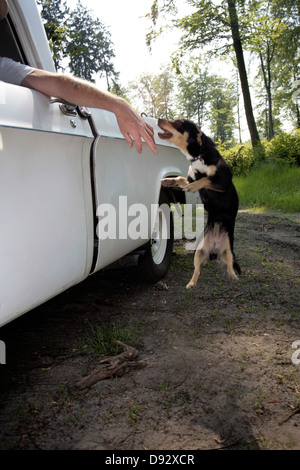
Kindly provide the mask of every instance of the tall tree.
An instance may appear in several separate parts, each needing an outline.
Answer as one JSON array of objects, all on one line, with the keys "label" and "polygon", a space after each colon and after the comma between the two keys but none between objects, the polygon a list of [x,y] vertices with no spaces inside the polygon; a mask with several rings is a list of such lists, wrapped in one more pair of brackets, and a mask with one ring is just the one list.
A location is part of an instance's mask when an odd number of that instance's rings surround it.
[{"label": "tall tree", "polygon": [[142,74],[137,81],[133,81],[129,83],[129,97],[134,107],[148,115],[155,118],[164,118],[171,119],[175,116],[172,107],[173,100],[172,97],[173,87],[174,89],[173,79],[168,69],[167,69],[156,75],[150,74]]},{"label": "tall tree", "polygon": [[110,88],[109,77],[112,76],[115,80],[118,74],[115,72],[113,62],[114,54],[110,34],[106,28],[98,18],[94,19],[89,10],[82,6],[79,0],[76,9],[71,12],[68,26],[69,38],[69,42],[66,49],[69,56],[69,65],[71,72],[80,77],[91,81],[95,81],[93,75],[97,74],[101,76],[104,74],[107,80],[108,89]]},{"label": "tall tree", "polygon": [[280,40],[286,28],[284,21],[278,17],[272,7],[274,1],[266,0],[249,0],[248,4],[249,32],[248,38],[246,46],[250,51],[256,55],[259,60],[260,66],[260,74],[262,78],[264,86],[267,105],[268,128],[267,137],[271,140],[274,136],[273,98],[274,76],[274,63],[276,63],[278,50],[280,46]]},{"label": "tall tree", "polygon": [[228,142],[233,140],[235,125],[234,113],[233,110],[236,103],[234,85],[229,82],[228,80],[221,77],[213,76],[212,79],[212,83],[210,89],[210,116],[211,128],[214,140],[218,140],[222,142]]},{"label": "tall tree", "polygon": [[279,19],[286,26],[282,34],[278,39],[278,46],[276,52],[276,59],[273,65],[273,79],[274,83],[273,92],[273,101],[278,108],[284,109],[296,127],[300,129],[300,116],[299,101],[294,98],[298,93],[295,87],[299,87],[300,67],[299,55],[300,45],[300,5],[299,0],[273,0],[271,6],[272,15]]},{"label": "tall tree", "polygon": [[203,65],[201,60],[192,58],[184,65],[184,69],[189,72],[186,74],[181,73],[181,70],[177,70],[178,74],[178,103],[181,114],[188,118],[196,121],[200,127],[202,127],[207,114],[207,107],[209,99],[209,90],[211,83],[211,79],[209,75],[207,65]]},{"label": "tall tree", "polygon": [[37,0],[42,7],[41,12],[45,28],[52,52],[56,68],[67,68],[63,65],[63,59],[68,59],[68,65],[71,72],[76,75],[94,82],[94,75],[105,76],[108,90],[112,89],[116,92],[121,91],[118,82],[118,74],[115,70],[113,62],[114,52],[111,36],[105,25],[81,4],[80,0],[77,1],[76,9],[72,11],[67,7],[67,2],[60,0]]},{"label": "tall tree", "polygon": [[62,0],[38,0],[38,4],[42,6],[41,12],[41,16],[43,20],[46,33],[49,43],[56,69],[62,68],[61,67],[62,58],[66,56],[66,50],[65,52],[67,37],[67,22],[69,11],[66,1],[62,2]]},{"label": "tall tree", "polygon": [[[237,1],[235,0],[220,0],[217,4],[211,0],[187,0],[187,3],[195,8],[195,12],[174,22],[175,26],[181,29],[184,33],[181,40],[182,50],[188,51],[209,45],[214,53],[218,51],[227,52],[233,47],[235,52],[242,90],[247,121],[251,139],[253,146],[257,146],[260,142],[255,120],[253,110],[243,52],[242,40],[243,28],[240,32],[240,24],[237,11],[238,3],[244,4],[244,0]],[[153,22],[156,23],[159,13],[158,0],[154,0],[150,16]],[[164,0],[161,10],[168,12],[174,5],[175,0]],[[149,33],[147,37],[148,44],[154,34]]]},{"label": "tall tree", "polygon": [[245,64],[244,55],[241,38],[239,26],[239,22],[236,8],[236,4],[235,0],[227,0],[228,9],[230,21],[230,25],[235,53],[238,67],[241,85],[244,101],[246,117],[253,147],[257,147],[260,142],[260,140],[254,116],[248,80]]}]

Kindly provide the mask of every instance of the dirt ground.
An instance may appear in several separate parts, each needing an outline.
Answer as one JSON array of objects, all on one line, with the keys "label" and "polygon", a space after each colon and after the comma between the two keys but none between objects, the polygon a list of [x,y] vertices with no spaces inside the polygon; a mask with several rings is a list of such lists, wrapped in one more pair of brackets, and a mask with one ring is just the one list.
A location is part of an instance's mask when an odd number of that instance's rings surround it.
[{"label": "dirt ground", "polygon": [[[300,216],[240,211],[237,219],[235,252],[243,271],[239,284],[231,283],[227,280],[225,267],[213,262],[204,265],[198,285],[193,291],[185,291],[193,270],[193,253],[185,250],[184,241],[175,242],[172,264],[167,277],[155,286],[141,284],[128,270],[101,272],[10,324],[0,329],[0,339],[6,342],[7,365],[1,365],[0,418],[0,449],[103,449],[126,450],[145,449],[156,450],[255,449],[300,449],[300,364],[295,363],[300,356],[292,346],[294,341],[300,340],[300,263]],[[79,388],[78,382],[96,368],[103,358],[85,347],[88,325],[101,322],[122,326],[135,325],[137,361],[143,361],[140,367],[128,367],[122,376],[106,378],[86,388]]]}]

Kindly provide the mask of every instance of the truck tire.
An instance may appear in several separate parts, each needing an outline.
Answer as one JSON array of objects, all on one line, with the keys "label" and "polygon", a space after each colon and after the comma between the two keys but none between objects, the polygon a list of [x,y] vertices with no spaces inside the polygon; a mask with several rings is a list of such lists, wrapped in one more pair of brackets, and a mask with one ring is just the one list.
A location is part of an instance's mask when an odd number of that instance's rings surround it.
[{"label": "truck tire", "polygon": [[144,281],[153,283],[157,282],[167,274],[172,256],[174,235],[173,215],[170,209],[170,205],[166,193],[162,190],[160,194],[159,203],[159,207],[151,239],[145,246],[146,249],[144,254],[139,259],[138,271],[141,277]]}]

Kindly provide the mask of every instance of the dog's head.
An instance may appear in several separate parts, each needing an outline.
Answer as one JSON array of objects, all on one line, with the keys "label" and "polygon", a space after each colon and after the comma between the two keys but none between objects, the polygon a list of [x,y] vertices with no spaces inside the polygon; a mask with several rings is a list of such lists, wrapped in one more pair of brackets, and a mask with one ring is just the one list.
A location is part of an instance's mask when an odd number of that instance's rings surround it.
[{"label": "dog's head", "polygon": [[177,120],[173,122],[169,121],[165,119],[158,119],[158,126],[165,132],[159,132],[158,134],[161,139],[165,139],[180,149],[185,156],[190,160],[199,156],[201,151],[202,141],[202,132],[200,128],[196,124],[191,121],[185,119]]}]

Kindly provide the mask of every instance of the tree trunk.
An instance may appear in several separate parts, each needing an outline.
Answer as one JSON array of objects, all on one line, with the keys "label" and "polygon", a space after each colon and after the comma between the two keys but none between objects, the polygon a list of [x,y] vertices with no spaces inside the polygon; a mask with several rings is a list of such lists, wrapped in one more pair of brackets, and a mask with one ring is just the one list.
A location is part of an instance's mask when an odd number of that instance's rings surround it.
[{"label": "tree trunk", "polygon": [[240,111],[240,105],[239,88],[239,81],[238,70],[237,68],[236,81],[236,88],[237,106],[238,124],[239,144],[240,143],[242,143],[241,128]]},{"label": "tree trunk", "polygon": [[234,48],[236,56],[239,73],[244,101],[246,117],[251,139],[252,145],[254,148],[260,144],[260,140],[255,121],[253,111],[249,87],[242,45],[240,37],[239,28],[238,18],[235,4],[235,0],[227,0],[228,7],[230,19],[230,23],[232,34]]},{"label": "tree trunk", "polygon": [[267,64],[267,73],[265,67],[263,58],[262,53],[259,54],[261,63],[261,67],[267,96],[268,110],[268,139],[271,140],[274,136],[273,115],[272,106],[271,83],[271,63],[269,49],[269,45],[268,47],[267,56],[266,60]]}]

